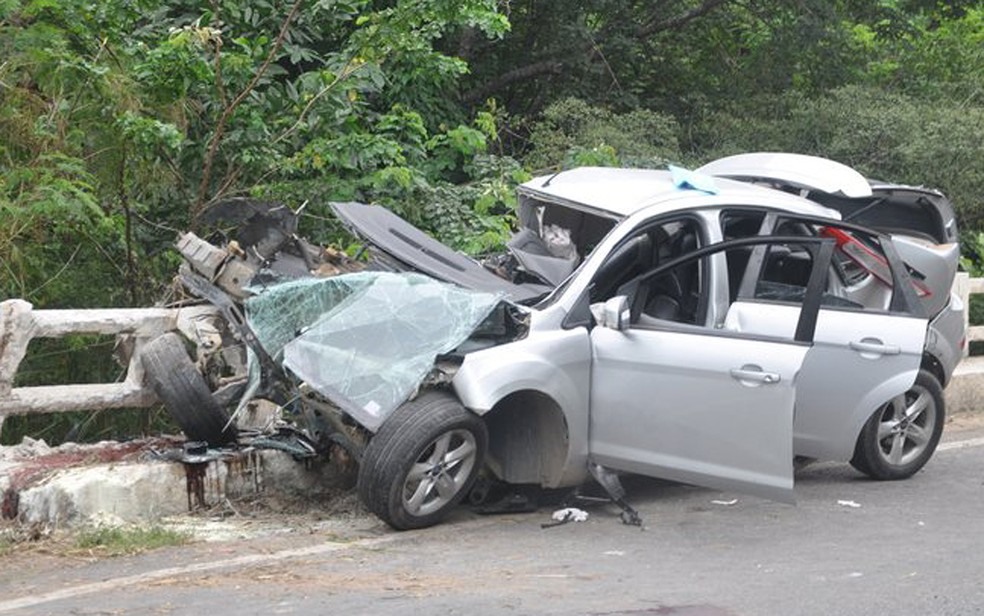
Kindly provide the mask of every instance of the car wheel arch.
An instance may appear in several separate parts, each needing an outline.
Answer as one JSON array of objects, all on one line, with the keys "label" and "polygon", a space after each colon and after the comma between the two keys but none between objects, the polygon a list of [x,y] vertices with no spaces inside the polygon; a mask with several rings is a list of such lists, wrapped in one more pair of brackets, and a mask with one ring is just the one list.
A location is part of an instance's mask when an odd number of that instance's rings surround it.
[{"label": "car wheel arch", "polygon": [[512,392],[498,400],[491,409],[481,415],[486,424],[489,435],[487,465],[498,478],[508,483],[525,484],[537,484],[547,487],[555,487],[580,483],[582,476],[571,481],[568,462],[572,456],[570,432],[566,417],[560,404],[551,396],[541,391],[532,389],[521,389]]},{"label": "car wheel arch", "polygon": [[924,351],[921,364],[921,369],[928,371],[934,376],[941,387],[945,387],[947,383],[946,375],[941,361],[932,354]]},{"label": "car wheel arch", "polygon": [[828,459],[843,461],[848,461],[854,456],[854,448],[858,438],[865,425],[874,413],[881,409],[883,405],[897,396],[909,390],[915,382],[919,370],[916,369],[897,374],[872,389],[862,402],[848,424],[844,438],[839,439],[837,452]]}]

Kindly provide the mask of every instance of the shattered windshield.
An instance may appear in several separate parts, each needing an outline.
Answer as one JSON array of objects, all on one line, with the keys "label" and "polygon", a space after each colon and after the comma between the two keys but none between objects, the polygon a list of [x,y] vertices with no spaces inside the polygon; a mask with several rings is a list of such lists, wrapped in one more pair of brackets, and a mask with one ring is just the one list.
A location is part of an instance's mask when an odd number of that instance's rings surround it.
[{"label": "shattered windshield", "polygon": [[337,404],[369,430],[375,431],[392,411],[410,396],[431,369],[437,356],[451,351],[463,343],[502,299],[503,295],[471,291],[415,273],[364,272],[327,278],[301,279],[268,288],[246,301],[247,319],[266,351],[291,372]]}]

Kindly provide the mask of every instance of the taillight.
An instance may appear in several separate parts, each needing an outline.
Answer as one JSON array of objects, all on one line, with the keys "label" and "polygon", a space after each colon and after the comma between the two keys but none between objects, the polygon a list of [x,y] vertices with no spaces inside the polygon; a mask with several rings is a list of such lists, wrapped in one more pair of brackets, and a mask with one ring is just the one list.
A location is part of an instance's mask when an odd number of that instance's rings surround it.
[{"label": "taillight", "polygon": [[[824,227],[819,230],[821,235],[835,240],[837,247],[842,253],[888,286],[893,286],[892,274],[888,262],[884,257],[850,234],[840,229]],[[921,281],[911,278],[918,297],[927,297],[932,295],[931,290]]]}]

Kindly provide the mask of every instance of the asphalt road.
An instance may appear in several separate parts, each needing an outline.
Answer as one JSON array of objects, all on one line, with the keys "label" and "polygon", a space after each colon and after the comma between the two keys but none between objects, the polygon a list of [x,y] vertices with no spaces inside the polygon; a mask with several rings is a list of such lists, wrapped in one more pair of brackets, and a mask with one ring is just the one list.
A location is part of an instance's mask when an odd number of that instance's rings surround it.
[{"label": "asphalt road", "polygon": [[196,544],[127,558],[101,559],[39,558],[0,565],[0,614],[422,614],[564,614],[700,616],[850,614],[984,614],[984,431],[975,427],[965,431],[948,430],[947,441],[924,470],[908,481],[883,483],[866,480],[844,464],[815,464],[797,472],[797,506],[644,479],[626,481],[630,497],[646,521],[646,530],[622,525],[614,506],[589,507],[589,520],[543,529],[552,511],[482,517],[462,510],[450,523],[423,531],[394,533],[367,518],[344,533],[319,531],[285,533],[247,541]]}]

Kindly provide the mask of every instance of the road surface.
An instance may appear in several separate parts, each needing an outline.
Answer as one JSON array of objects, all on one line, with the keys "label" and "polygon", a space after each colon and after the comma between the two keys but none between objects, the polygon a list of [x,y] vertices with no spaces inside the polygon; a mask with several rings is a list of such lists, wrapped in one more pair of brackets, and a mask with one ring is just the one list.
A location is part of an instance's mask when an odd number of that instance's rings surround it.
[{"label": "road surface", "polygon": [[563,614],[704,616],[845,614],[942,615],[984,614],[984,432],[979,421],[949,427],[941,449],[923,471],[905,482],[870,482],[844,464],[814,464],[797,472],[797,506],[640,478],[625,482],[646,524],[645,530],[620,524],[616,507],[588,507],[589,520],[545,529],[551,510],[488,517],[462,510],[450,523],[421,531],[394,533],[367,516],[356,520],[343,531],[300,527],[248,540],[193,544],[130,557],[93,559],[18,553],[0,564],[0,614],[447,614]]}]

